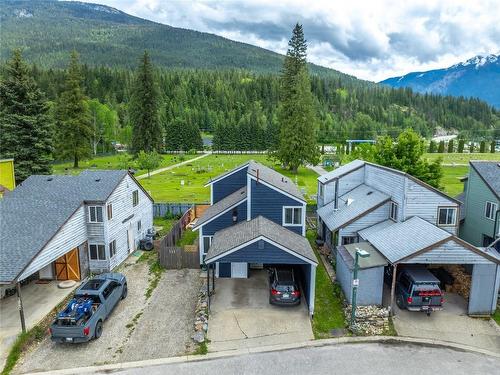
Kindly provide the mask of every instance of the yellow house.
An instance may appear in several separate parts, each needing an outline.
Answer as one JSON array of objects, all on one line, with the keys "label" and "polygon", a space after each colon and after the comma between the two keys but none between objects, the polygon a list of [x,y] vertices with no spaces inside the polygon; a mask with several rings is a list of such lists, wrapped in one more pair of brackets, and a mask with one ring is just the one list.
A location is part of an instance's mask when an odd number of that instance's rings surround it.
[{"label": "yellow house", "polygon": [[9,191],[14,189],[15,187],[14,161],[14,159],[0,159],[0,196],[3,196],[3,193],[7,190]]}]

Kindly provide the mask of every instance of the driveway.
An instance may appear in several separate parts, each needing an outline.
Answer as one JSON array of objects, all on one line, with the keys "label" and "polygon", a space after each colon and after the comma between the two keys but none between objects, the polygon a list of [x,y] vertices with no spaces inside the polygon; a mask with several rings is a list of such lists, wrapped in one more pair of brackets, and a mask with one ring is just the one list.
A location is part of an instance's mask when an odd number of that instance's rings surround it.
[{"label": "driveway", "polygon": [[313,339],[313,334],[306,304],[303,298],[300,306],[282,307],[270,305],[268,301],[269,296],[267,270],[250,270],[250,277],[246,279],[234,279],[224,278],[215,280],[215,294],[211,300],[211,312],[209,322],[208,338],[210,342],[208,347],[210,352],[257,347],[267,345],[301,342]]},{"label": "driveway", "polygon": [[399,335],[420,338],[434,339],[464,344],[500,353],[500,329],[492,319],[471,318],[467,314],[467,304],[464,298],[454,293],[445,293],[445,299],[444,310],[432,313],[429,318],[425,313],[412,312],[395,307],[395,315],[393,319],[394,326]]},{"label": "driveway", "polygon": [[200,287],[199,270],[167,270],[149,299],[146,300],[145,291],[149,286],[149,267],[144,261],[134,264],[128,264],[121,269],[128,279],[128,297],[120,302],[105,323],[101,338],[87,343],[73,345],[52,343],[48,337],[22,357],[15,369],[15,373],[42,371],[84,366],[159,358],[184,354],[193,349],[191,337],[193,330],[194,312]]}]

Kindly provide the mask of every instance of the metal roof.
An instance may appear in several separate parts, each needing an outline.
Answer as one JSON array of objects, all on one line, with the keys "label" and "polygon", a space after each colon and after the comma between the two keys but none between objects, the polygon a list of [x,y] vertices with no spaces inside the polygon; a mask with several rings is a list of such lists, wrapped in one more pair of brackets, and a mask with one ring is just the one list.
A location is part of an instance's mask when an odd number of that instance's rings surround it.
[{"label": "metal roof", "polygon": [[77,176],[45,175],[32,175],[14,190],[6,194],[0,202],[0,215],[1,219],[0,232],[0,282],[12,282],[82,204],[87,201],[105,201],[124,177],[127,175],[127,171],[84,171]]},{"label": "metal roof", "polygon": [[377,207],[390,200],[390,196],[379,191],[367,185],[363,184],[338,198],[338,208],[335,210],[335,202],[332,202],[318,209],[317,213],[325,223],[329,229],[333,231],[344,226],[353,221],[365,213]]},{"label": "metal roof", "polygon": [[307,239],[300,235],[287,229],[284,227],[262,216],[259,216],[249,221],[245,221],[235,225],[216,232],[214,236],[205,260],[209,263],[210,260],[216,257],[255,240],[262,236],[263,237],[278,244],[296,254],[307,259],[311,262],[317,264],[317,259]]},{"label": "metal roof", "polygon": [[357,159],[349,163],[339,167],[332,171],[318,177],[318,180],[323,183],[325,183],[329,181],[340,177],[351,172],[364,166],[365,162]]},{"label": "metal roof", "polygon": [[395,224],[394,220],[388,219],[386,220],[366,228],[358,232],[358,233],[364,240],[368,236],[374,233],[376,233],[389,226]]},{"label": "metal roof", "polygon": [[500,161],[470,161],[471,165],[480,176],[486,184],[497,197],[500,200]]},{"label": "metal roof", "polygon": [[292,180],[271,168],[264,165],[251,160],[248,167],[248,174],[273,186],[303,201],[304,201],[303,195],[297,186]]},{"label": "metal roof", "polygon": [[387,258],[391,263],[395,263],[419,251],[427,248],[437,243],[453,236],[448,232],[418,217],[413,217],[403,222],[395,223],[377,231],[372,229],[368,231],[360,231],[360,235],[371,244]]},{"label": "metal roof", "polygon": [[195,229],[209,222],[220,214],[224,212],[234,206],[246,200],[247,196],[247,188],[245,185],[244,187],[231,194],[207,208],[203,214],[198,220],[195,225],[193,229]]},{"label": "metal roof", "polygon": [[354,267],[354,262],[356,250],[358,249],[367,251],[371,255],[365,258],[359,257],[358,262],[359,268],[363,269],[384,266],[388,265],[388,262],[383,255],[367,242],[360,242],[352,244],[340,246],[338,248],[339,253],[342,257],[347,266],[352,270]]}]

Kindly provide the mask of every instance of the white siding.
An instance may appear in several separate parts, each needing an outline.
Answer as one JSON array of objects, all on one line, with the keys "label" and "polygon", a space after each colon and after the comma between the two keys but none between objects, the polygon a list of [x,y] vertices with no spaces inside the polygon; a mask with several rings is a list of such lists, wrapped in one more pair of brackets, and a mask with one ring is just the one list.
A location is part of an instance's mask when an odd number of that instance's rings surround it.
[{"label": "white siding", "polygon": [[83,205],[76,210],[76,211],[47,244],[21,275],[19,279],[21,280],[36,272],[86,241],[87,237],[87,232],[85,211]]},{"label": "white siding", "polygon": [[[331,202],[335,199],[335,189],[336,181],[332,181],[324,185],[324,196],[322,200],[318,195],[318,208],[319,208]],[[318,193],[319,191],[319,185],[318,187]],[[321,182],[318,183],[321,184]]]},{"label": "white siding", "polygon": [[[116,255],[110,261],[109,269],[112,269],[121,263],[128,255],[127,231],[130,226],[134,234],[135,246],[137,249],[140,239],[144,238],[145,232],[153,227],[153,203],[131,177],[127,175],[111,195],[105,205],[112,203],[113,216],[111,220],[107,220],[107,213],[105,208],[104,213],[105,217],[106,249],[107,256],[109,257],[109,243],[116,239]],[[137,206],[133,206],[132,194],[136,189],[139,193],[139,202]],[[142,229],[138,232],[136,223],[140,220],[142,224]]]},{"label": "white siding", "polygon": [[350,235],[355,235],[361,230],[388,219],[389,217],[390,203],[387,203],[382,206],[367,214],[361,217],[357,220],[346,226],[341,230],[341,235],[345,236]]},{"label": "white siding", "polygon": [[360,185],[364,182],[365,174],[365,170],[366,166],[353,171],[346,175],[339,178],[338,187],[338,195],[339,197],[351,190]]},{"label": "white siding", "polygon": [[365,165],[365,184],[366,184],[390,196],[392,200],[398,204],[398,218],[402,218],[404,214],[404,205],[405,183],[405,176],[399,174],[391,171],[369,165]]},{"label": "white siding", "polygon": [[[408,178],[406,185],[405,219],[413,216],[417,216],[429,222],[434,225],[437,225],[438,207],[458,207],[458,204],[442,195],[428,188],[423,186]],[[457,226],[443,226],[441,228],[453,234],[457,234]],[[457,211],[457,217],[459,214],[458,209]],[[458,223],[458,216],[457,218],[457,225]]]},{"label": "white siding", "polygon": [[460,244],[452,240],[451,240],[433,249],[410,259],[404,263],[413,263],[436,264],[494,264],[487,259],[464,247]]}]

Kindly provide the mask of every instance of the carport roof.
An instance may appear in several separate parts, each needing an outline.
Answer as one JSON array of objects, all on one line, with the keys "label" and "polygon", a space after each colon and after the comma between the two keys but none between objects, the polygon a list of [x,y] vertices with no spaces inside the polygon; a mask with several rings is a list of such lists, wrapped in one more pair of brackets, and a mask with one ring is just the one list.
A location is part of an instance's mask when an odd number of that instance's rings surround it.
[{"label": "carport roof", "polygon": [[341,196],[338,201],[338,206],[335,210],[335,202],[332,202],[318,209],[317,213],[325,223],[329,229],[333,231],[346,225],[354,221],[362,215],[382,205],[390,200],[391,197],[365,184],[362,184]]},{"label": "carport roof", "polygon": [[215,234],[205,260],[209,263],[209,261],[223,254],[236,250],[252,243],[261,238],[275,243],[280,246],[301,257],[306,259],[311,263],[317,264],[317,260],[311,247],[307,239],[300,235],[287,229],[284,227],[262,216],[259,216],[249,221],[245,221],[217,232]]},{"label": "carport roof", "polygon": [[362,269],[384,266],[389,264],[382,254],[367,242],[360,242],[356,243],[347,245],[339,246],[338,250],[344,261],[349,268],[352,269],[354,268],[354,261],[356,250],[358,249],[367,251],[370,255],[369,257],[365,258],[360,257],[358,261],[359,267]]}]

